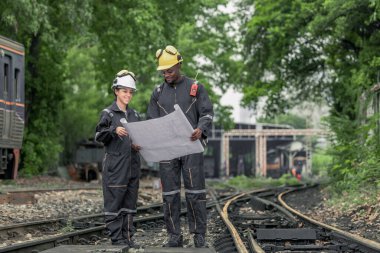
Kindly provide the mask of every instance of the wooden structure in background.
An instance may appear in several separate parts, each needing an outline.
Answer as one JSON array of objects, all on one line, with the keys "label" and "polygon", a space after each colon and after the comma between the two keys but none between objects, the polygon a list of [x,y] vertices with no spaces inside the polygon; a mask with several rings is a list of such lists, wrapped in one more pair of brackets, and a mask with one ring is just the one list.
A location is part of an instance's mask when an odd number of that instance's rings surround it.
[{"label": "wooden structure in background", "polygon": [[329,133],[325,130],[317,129],[263,129],[259,130],[253,129],[234,129],[223,133],[223,158],[226,170],[224,175],[229,176],[230,172],[229,152],[229,143],[230,137],[237,136],[254,136],[256,141],[255,140],[256,148],[255,154],[256,168],[256,176],[261,176],[266,177],[267,173],[267,138],[270,136],[305,136],[326,135]]}]

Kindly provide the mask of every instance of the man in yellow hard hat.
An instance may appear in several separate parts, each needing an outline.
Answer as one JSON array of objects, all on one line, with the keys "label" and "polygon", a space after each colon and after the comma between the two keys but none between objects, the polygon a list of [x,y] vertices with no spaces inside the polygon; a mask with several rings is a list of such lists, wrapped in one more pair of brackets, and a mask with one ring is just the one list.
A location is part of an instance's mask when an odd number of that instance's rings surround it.
[{"label": "man in yellow hard hat", "polygon": [[[164,247],[183,247],[183,237],[181,232],[180,219],[181,200],[180,196],[181,186],[181,172],[183,177],[188,214],[188,222],[190,233],[192,233],[195,247],[206,247],[206,243],[205,239],[207,222],[206,207],[206,197],[205,180],[203,164],[203,153],[197,153],[170,160],[160,162],[160,174],[162,186],[162,192],[164,204],[164,217],[169,238]],[[174,111],[174,105],[178,104],[188,119],[194,130],[190,137],[192,141],[200,140],[203,145],[206,145],[207,137],[211,130],[213,115],[213,107],[206,90],[203,85],[197,83],[197,81],[189,78],[181,74],[181,65],[184,60],[176,48],[172,46],[167,46],[166,48],[157,50],[156,55],[158,62],[157,70],[161,71],[164,78],[164,82],[156,87],[152,94],[147,114],[148,118],[156,118],[164,116]]]}]

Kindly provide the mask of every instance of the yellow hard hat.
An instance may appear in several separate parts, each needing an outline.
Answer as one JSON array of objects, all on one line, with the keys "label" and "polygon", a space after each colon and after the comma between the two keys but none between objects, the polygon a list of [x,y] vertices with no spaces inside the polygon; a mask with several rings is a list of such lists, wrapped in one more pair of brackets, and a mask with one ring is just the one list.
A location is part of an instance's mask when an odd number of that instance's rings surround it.
[{"label": "yellow hard hat", "polygon": [[174,46],[169,45],[164,49],[158,49],[156,53],[156,57],[158,60],[158,65],[157,70],[164,70],[170,68],[178,63],[183,61],[183,59],[179,52],[178,51]]}]

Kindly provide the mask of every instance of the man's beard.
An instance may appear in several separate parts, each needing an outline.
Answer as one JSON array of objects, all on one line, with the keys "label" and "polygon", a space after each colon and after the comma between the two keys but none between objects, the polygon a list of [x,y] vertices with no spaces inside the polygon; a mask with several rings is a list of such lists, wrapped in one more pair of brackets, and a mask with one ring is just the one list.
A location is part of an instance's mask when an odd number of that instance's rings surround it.
[{"label": "man's beard", "polygon": [[168,81],[167,79],[165,79],[166,83],[170,84],[171,85],[175,84],[176,80],[172,79],[170,80],[172,81]]}]

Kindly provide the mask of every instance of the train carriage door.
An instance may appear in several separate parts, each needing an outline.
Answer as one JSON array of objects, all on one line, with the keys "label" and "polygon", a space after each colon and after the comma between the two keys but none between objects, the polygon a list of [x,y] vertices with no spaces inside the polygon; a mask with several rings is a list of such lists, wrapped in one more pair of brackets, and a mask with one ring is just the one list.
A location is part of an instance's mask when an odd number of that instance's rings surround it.
[{"label": "train carriage door", "polygon": [[11,75],[11,59],[9,56],[5,55],[3,58],[3,62],[2,66],[3,74],[2,79],[3,77],[3,86],[2,88],[3,98],[5,106],[3,123],[5,124],[3,128],[2,137],[3,139],[7,139],[10,138],[11,123],[12,123],[11,113],[14,105],[13,104],[13,99],[11,85],[12,80]]}]

